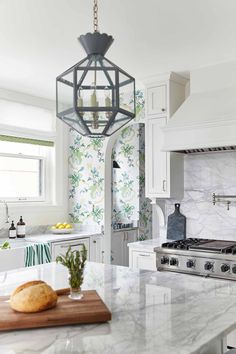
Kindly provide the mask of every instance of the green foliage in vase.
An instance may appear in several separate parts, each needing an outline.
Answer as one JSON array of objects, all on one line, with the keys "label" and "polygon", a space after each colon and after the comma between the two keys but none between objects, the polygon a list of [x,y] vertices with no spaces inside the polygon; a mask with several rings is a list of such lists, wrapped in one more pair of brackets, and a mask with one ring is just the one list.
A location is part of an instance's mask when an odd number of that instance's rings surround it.
[{"label": "green foliage in vase", "polygon": [[58,263],[59,263],[68,268],[69,274],[69,281],[70,287],[74,289],[79,288],[81,288],[81,286],[83,282],[83,277],[85,265],[87,258],[87,250],[84,244],[81,251],[75,250],[76,251],[71,251],[71,247],[69,247],[65,255],[66,256],[62,255],[57,256],[56,261]]}]

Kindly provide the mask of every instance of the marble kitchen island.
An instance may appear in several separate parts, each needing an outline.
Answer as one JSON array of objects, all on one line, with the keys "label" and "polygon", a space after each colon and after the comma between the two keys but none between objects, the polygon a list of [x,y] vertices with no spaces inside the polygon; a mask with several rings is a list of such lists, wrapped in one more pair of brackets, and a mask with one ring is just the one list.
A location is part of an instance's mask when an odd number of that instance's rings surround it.
[{"label": "marble kitchen island", "polygon": [[[162,354],[214,354],[223,353],[224,337],[232,330],[236,328],[236,282],[211,279],[175,273],[145,271],[88,262],[85,276],[84,289],[96,289],[112,313],[112,321],[104,324],[84,325],[4,332],[0,333],[0,353],[7,354],[25,354],[29,353],[58,354],[94,353],[101,354],[132,354],[136,353],[149,354],[155,353]],[[65,268],[54,263],[0,273],[0,295],[8,295],[16,286],[29,280],[41,279],[47,282],[56,289],[67,287],[67,272]]]}]

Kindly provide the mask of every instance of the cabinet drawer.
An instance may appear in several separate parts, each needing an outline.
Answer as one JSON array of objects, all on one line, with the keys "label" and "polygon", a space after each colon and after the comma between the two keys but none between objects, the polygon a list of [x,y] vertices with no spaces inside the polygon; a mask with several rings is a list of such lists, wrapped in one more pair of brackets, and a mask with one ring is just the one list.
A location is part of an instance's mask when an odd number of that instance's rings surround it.
[{"label": "cabinet drawer", "polygon": [[52,243],[52,260],[55,261],[57,256],[60,255],[65,255],[70,246],[72,251],[77,250],[81,251],[84,244],[87,250],[87,257],[88,261],[90,259],[90,255],[89,238],[86,239],[81,239],[75,240],[68,242],[64,242]]},{"label": "cabinet drawer", "polygon": [[155,115],[166,114],[167,110],[167,87],[165,84],[163,85],[153,87],[149,87],[147,90],[147,114],[151,115]]},{"label": "cabinet drawer", "polygon": [[156,265],[156,253],[154,252],[147,252],[135,251],[131,251],[131,258],[132,256],[131,264],[132,268],[141,269],[150,270],[154,271],[157,270]]}]

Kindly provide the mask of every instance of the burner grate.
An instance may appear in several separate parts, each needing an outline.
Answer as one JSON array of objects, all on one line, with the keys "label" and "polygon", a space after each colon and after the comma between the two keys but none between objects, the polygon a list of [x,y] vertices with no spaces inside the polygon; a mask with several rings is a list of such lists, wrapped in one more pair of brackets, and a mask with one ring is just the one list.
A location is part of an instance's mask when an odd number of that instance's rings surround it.
[{"label": "burner grate", "polygon": [[236,242],[232,241],[216,240],[208,239],[192,238],[188,238],[190,239],[186,239],[180,240],[167,242],[162,244],[162,248],[174,249],[181,250],[192,250],[196,251],[217,253],[230,254],[236,254]]},{"label": "burner grate", "polygon": [[207,239],[193,238],[187,238],[189,239],[185,239],[163,243],[161,247],[164,248],[178,249],[182,250],[186,250],[190,249],[190,247],[199,245],[212,241]]}]

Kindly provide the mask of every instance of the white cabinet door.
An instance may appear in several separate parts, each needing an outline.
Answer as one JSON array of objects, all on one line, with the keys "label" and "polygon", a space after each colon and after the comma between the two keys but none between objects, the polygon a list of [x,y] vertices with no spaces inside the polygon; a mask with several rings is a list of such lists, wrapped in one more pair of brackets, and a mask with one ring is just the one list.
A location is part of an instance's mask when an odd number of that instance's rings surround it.
[{"label": "white cabinet door", "polygon": [[136,229],[127,231],[126,230],[127,234],[127,243],[136,242],[138,237],[138,229]]},{"label": "white cabinet door", "polygon": [[81,251],[84,244],[87,250],[87,259],[90,260],[90,251],[89,238],[83,238],[85,239],[81,239],[70,241],[65,241],[54,243],[52,243],[52,260],[55,261],[57,256],[60,255],[65,255],[69,247],[71,247],[71,250],[77,250]]},{"label": "white cabinet door", "polygon": [[157,270],[156,265],[156,253],[154,252],[150,252],[132,251],[131,249],[130,253],[131,257],[130,265],[132,268],[149,270],[153,270],[153,271]]},{"label": "white cabinet door", "polygon": [[111,241],[111,264],[118,265],[123,265],[124,259],[124,246],[125,232],[121,231],[114,231],[112,232]]},{"label": "white cabinet door", "polygon": [[152,115],[156,115],[165,114],[167,110],[167,85],[163,84],[158,86],[153,87],[149,87],[147,90],[147,114]]},{"label": "white cabinet door", "polygon": [[128,267],[129,265],[129,249],[128,244],[137,241],[138,234],[138,230],[128,230],[130,231],[125,231],[124,234],[125,238],[124,236],[123,260],[123,265]]},{"label": "white cabinet door", "polygon": [[134,242],[137,241],[137,237],[138,231],[136,230],[130,230],[126,231],[114,231],[112,232],[111,245],[111,264],[126,266],[129,266],[129,252],[128,243]]},{"label": "white cabinet door", "polygon": [[163,139],[163,134],[161,128],[166,125],[166,118],[160,118],[156,117],[147,119],[146,130],[146,196],[150,198],[154,198],[164,196],[168,196],[169,192],[168,164],[169,160],[169,153],[161,151]]},{"label": "white cabinet door", "polygon": [[99,263],[102,262],[102,255],[101,242],[102,240],[100,235],[95,235],[97,236],[91,236],[90,239],[90,261],[97,262]]}]

